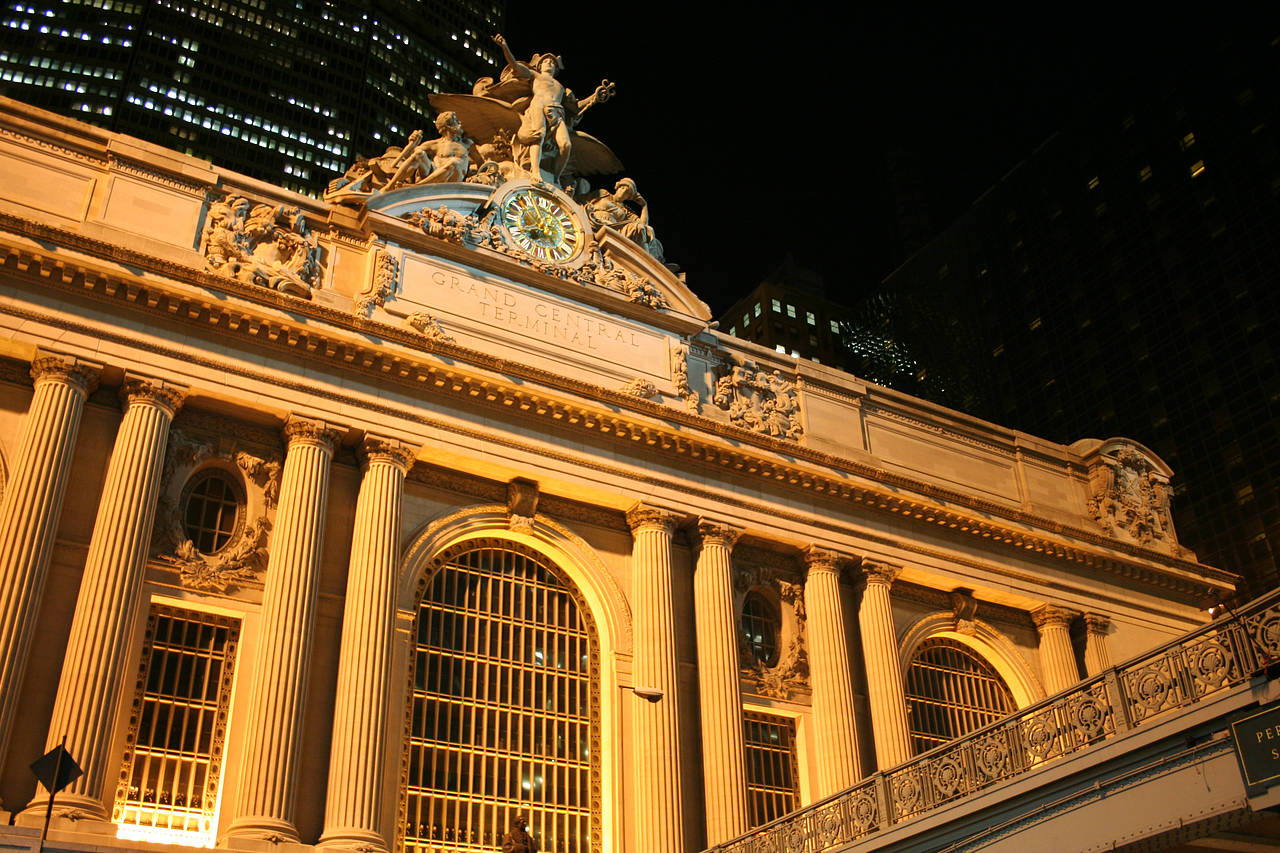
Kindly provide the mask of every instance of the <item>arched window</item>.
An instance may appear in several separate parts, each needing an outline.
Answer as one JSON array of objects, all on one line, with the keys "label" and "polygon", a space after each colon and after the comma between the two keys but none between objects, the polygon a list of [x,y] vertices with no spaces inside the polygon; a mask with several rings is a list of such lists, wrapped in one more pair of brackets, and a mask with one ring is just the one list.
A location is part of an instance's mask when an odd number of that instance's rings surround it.
[{"label": "arched window", "polygon": [[906,672],[906,695],[910,720],[910,733],[914,750],[918,754],[966,734],[1015,711],[1017,707],[1011,692],[996,670],[972,648],[949,638],[933,638],[924,641],[917,650]]},{"label": "arched window", "polygon": [[598,853],[601,849],[599,714],[599,655],[594,624],[574,585],[538,552],[505,540],[476,540],[448,549],[437,562],[440,567],[429,580],[419,610],[412,685],[407,785],[402,803],[403,834],[406,851],[495,851],[517,815],[526,815],[542,850],[558,853]]}]

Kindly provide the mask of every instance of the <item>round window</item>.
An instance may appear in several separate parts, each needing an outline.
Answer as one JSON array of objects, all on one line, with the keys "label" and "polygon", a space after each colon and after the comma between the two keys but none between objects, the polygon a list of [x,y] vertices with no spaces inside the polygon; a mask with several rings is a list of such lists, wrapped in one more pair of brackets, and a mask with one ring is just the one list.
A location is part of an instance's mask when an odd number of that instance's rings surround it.
[{"label": "round window", "polygon": [[768,600],[761,594],[753,591],[748,593],[743,604],[741,622],[743,630],[753,655],[758,662],[769,667],[776,665],[779,653],[778,640],[780,625],[776,611]]},{"label": "round window", "polygon": [[244,500],[239,486],[227,472],[216,469],[211,469],[198,475],[188,486],[183,511],[183,522],[184,532],[198,551],[204,554],[214,554],[227,545],[239,530],[242,521]]}]

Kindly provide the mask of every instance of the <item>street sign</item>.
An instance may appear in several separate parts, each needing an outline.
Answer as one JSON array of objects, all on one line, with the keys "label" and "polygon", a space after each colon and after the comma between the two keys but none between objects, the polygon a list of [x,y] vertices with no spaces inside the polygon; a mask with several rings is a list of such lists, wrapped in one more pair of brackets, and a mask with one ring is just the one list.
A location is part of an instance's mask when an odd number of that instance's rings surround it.
[{"label": "street sign", "polygon": [[81,776],[83,771],[62,743],[31,764],[30,768],[37,778],[51,794],[61,790]]}]

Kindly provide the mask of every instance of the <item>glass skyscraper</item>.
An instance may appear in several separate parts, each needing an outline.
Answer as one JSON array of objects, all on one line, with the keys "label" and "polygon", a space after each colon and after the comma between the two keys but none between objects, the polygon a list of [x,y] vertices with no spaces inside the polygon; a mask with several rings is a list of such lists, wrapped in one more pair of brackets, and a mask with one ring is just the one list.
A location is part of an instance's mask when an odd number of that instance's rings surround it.
[{"label": "glass skyscraper", "polygon": [[221,166],[314,195],[360,155],[379,154],[427,121],[429,94],[442,91],[469,91],[476,77],[495,74],[502,62],[490,34],[501,30],[506,0],[295,0],[135,0],[28,0],[6,4],[0,16],[0,94],[208,159]]}]

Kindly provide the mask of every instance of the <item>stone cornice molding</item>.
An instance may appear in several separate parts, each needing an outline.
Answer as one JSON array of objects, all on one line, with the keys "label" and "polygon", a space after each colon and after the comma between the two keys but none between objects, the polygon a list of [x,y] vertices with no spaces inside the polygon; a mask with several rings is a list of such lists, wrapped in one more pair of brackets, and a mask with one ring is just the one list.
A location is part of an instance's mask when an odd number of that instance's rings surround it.
[{"label": "stone cornice molding", "polygon": [[30,375],[34,383],[38,385],[42,382],[61,382],[83,392],[86,397],[97,388],[101,377],[102,365],[85,361],[76,357],[42,352],[33,359],[30,368]]},{"label": "stone cornice molding", "polygon": [[807,574],[826,573],[838,574],[843,563],[849,559],[845,556],[835,551],[826,549],[816,545],[812,545],[804,549],[803,553]]},{"label": "stone cornice molding", "polygon": [[864,557],[859,568],[861,577],[860,581],[863,586],[878,584],[890,587],[903,571],[902,566]]},{"label": "stone cornice molding", "polygon": [[1079,611],[1050,604],[1045,604],[1030,612],[1030,616],[1038,631],[1043,634],[1045,630],[1055,627],[1069,628],[1071,621],[1076,617],[1080,615]]},{"label": "stone cornice molding", "polygon": [[366,435],[359,448],[359,455],[365,465],[380,464],[389,464],[399,469],[403,473],[407,473],[414,463],[419,447],[395,439],[374,435]]},{"label": "stone cornice molding", "polygon": [[702,549],[710,545],[717,545],[731,551],[743,532],[740,528],[735,527],[726,523],[710,519],[700,518],[693,527],[698,545]]},{"label": "stone cornice molding", "polygon": [[287,446],[292,447],[296,444],[313,444],[331,455],[341,437],[339,430],[325,422],[294,415],[290,415],[283,427],[283,432]]},{"label": "stone cornice molding", "polygon": [[669,537],[673,534],[681,518],[678,514],[667,510],[642,503],[638,503],[626,512],[627,523],[634,535],[641,532],[654,530],[664,533]]},{"label": "stone cornice molding", "polygon": [[[517,417],[554,419],[558,427],[584,430],[627,444],[641,444],[770,483],[772,488],[796,489],[850,508],[909,520],[918,526],[941,527],[947,535],[966,542],[975,537],[1009,553],[1038,554],[1176,592],[1188,601],[1202,597],[1206,587],[1225,588],[1237,578],[1228,572],[1113,538],[1094,530],[1044,518],[1006,504],[948,489],[879,467],[874,460],[837,456],[721,423],[678,407],[639,398],[451,344],[426,341],[416,334],[321,305],[198,273],[191,268],[154,258],[148,262],[162,274],[196,287],[231,293],[250,302],[290,311],[304,318],[301,324],[250,315],[253,306],[137,279],[113,270],[70,266],[65,258],[33,254],[27,246],[15,244],[7,254],[0,252],[0,268],[43,289],[59,288],[101,301],[132,303],[139,311],[253,340],[253,345],[290,352],[343,370],[511,412]],[[51,232],[42,238],[63,243],[89,242],[84,250],[101,255],[130,254],[121,262],[148,265],[119,247],[0,213],[0,224],[21,232]],[[34,319],[136,347],[138,340],[21,306],[6,309],[14,316]],[[144,344],[143,348],[236,374],[253,375],[250,369],[219,359]],[[505,376],[466,376],[458,367],[497,371]],[[554,397],[559,391],[591,400],[590,406]],[[432,353],[452,359],[447,365]],[[299,382],[299,390],[316,390]]]},{"label": "stone cornice molding", "polygon": [[187,397],[187,388],[149,377],[127,374],[120,390],[120,395],[126,407],[142,403],[151,404],[166,411],[171,419],[175,416]]}]

